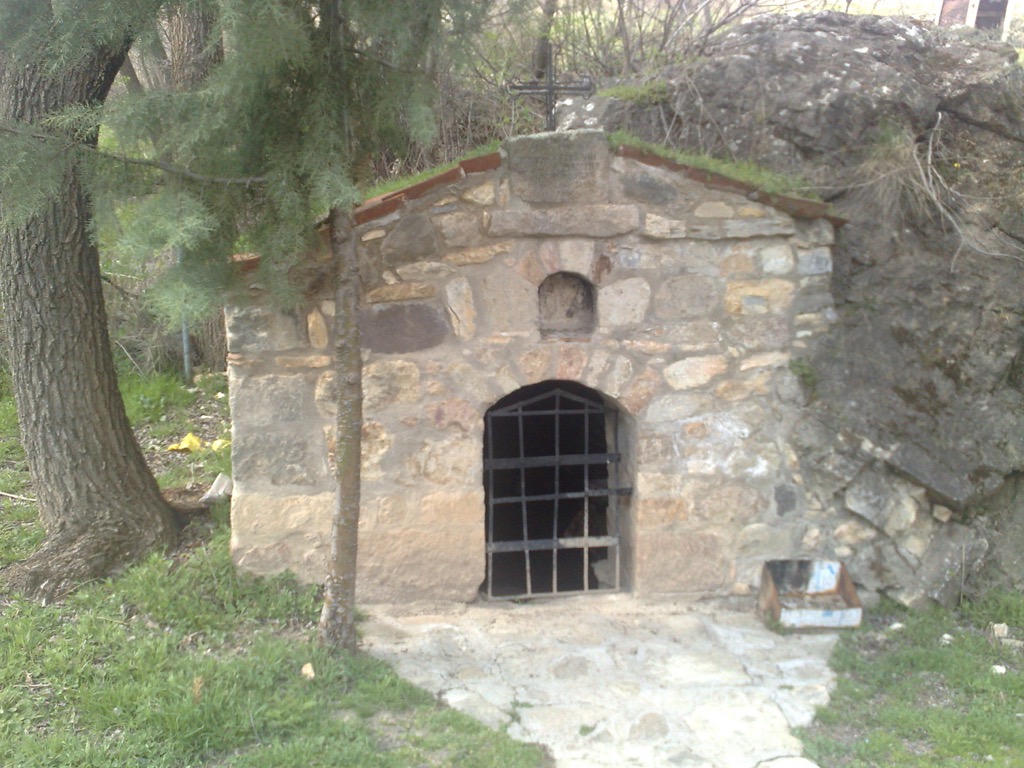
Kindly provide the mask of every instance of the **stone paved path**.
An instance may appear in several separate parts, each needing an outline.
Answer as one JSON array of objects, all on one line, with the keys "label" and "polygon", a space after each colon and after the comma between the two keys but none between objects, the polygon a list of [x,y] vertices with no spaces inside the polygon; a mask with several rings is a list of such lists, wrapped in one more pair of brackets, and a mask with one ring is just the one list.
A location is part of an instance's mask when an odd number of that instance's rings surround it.
[{"label": "stone paved path", "polygon": [[811,722],[816,707],[827,703],[834,679],[826,663],[837,637],[834,633],[779,635],[767,630],[753,612],[752,600],[713,603],[640,599],[627,595],[569,597],[528,603],[425,604],[365,607],[370,617],[362,626],[364,649],[393,665],[400,675],[431,692],[450,705],[520,740],[545,744],[561,768],[623,768],[627,766],[699,768],[815,768],[815,764],[801,756],[801,745],[790,729]]}]

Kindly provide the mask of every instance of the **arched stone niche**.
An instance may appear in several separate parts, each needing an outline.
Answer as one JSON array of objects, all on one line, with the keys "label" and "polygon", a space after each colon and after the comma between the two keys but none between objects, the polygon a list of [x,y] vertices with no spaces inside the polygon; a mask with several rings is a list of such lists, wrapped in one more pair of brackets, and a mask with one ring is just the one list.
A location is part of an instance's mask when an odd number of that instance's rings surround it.
[{"label": "arched stone niche", "polygon": [[570,272],[556,272],[545,278],[538,288],[539,323],[540,333],[543,338],[557,338],[562,337],[577,338],[592,335],[596,325],[596,292],[592,283],[580,275]]}]

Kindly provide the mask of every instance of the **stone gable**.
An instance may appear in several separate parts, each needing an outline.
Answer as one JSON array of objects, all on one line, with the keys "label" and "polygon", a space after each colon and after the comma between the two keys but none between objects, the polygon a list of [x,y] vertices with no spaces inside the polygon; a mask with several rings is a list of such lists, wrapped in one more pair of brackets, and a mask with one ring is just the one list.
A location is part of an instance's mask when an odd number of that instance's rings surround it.
[{"label": "stone gable", "polygon": [[[612,153],[602,131],[578,131],[508,140],[499,156],[476,159],[434,181],[366,204],[356,211],[351,236],[363,283],[364,400],[362,501],[358,585],[360,601],[471,600],[489,579],[487,544],[498,544],[492,565],[532,558],[522,552],[506,557],[497,529],[515,516],[495,485],[506,460],[486,441],[488,418],[524,393],[552,393],[604,414],[582,450],[586,467],[607,454],[609,469],[555,470],[565,497],[555,504],[551,536],[529,532],[524,540],[593,538],[584,590],[612,584],[637,593],[745,592],[751,588],[765,559],[817,555],[814,510],[808,510],[788,434],[804,397],[792,363],[834,318],[829,290],[833,225],[821,206],[759,195],[741,186],[629,151]],[[239,566],[262,574],[290,569],[307,582],[323,580],[335,490],[332,472],[335,387],[331,360],[333,297],[325,292],[285,315],[252,304],[228,309],[231,402],[234,426],[235,494],[232,503],[232,548]],[[589,520],[581,534],[558,517],[578,497],[587,499]],[[568,406],[552,423],[570,425],[576,411]],[[545,496],[522,469],[526,493]]]}]

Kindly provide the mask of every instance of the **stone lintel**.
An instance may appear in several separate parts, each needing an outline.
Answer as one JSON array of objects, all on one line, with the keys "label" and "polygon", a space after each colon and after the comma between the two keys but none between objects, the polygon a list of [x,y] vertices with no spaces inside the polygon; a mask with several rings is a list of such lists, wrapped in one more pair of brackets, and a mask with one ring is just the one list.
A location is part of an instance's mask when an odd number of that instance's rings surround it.
[{"label": "stone lintel", "polygon": [[642,235],[652,239],[681,239],[685,238],[697,240],[744,239],[759,237],[791,236],[796,232],[792,219],[775,217],[738,219],[734,218],[713,219],[705,218],[695,221],[671,219],[653,214],[646,214]]},{"label": "stone lintel", "polygon": [[638,207],[630,205],[583,205],[543,210],[538,209],[522,210],[499,210],[492,212],[488,234],[493,237],[524,236],[585,236],[602,238],[630,233],[640,227],[640,217]]},{"label": "stone lintel", "polygon": [[424,283],[403,282],[390,285],[384,285],[367,292],[364,297],[365,301],[369,304],[404,301],[419,299],[430,298],[436,295],[437,289],[432,285]]}]

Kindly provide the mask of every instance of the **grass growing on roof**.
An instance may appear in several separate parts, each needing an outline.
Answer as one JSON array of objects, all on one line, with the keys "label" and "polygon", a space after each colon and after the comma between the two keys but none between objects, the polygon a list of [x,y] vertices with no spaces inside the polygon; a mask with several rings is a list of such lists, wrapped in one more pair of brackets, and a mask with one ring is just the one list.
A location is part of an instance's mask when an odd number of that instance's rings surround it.
[{"label": "grass growing on roof", "polygon": [[697,169],[721,175],[750,185],[766,193],[799,197],[810,200],[820,199],[812,190],[810,183],[800,178],[777,173],[751,162],[723,160],[704,155],[686,153],[663,146],[644,141],[626,132],[616,131],[607,136],[613,148],[628,146]]},{"label": "grass growing on roof", "polygon": [[598,96],[618,99],[644,106],[651,106],[668,102],[670,98],[668,83],[663,80],[654,80],[640,85],[619,84],[600,89],[597,93]]},{"label": "grass growing on roof", "polygon": [[469,159],[486,155],[498,151],[501,142],[497,139],[487,144],[476,148],[457,160],[429,168],[418,173],[406,176],[402,176],[380,182],[364,190],[363,197],[365,201],[395,191],[402,190],[446,172],[458,166],[461,162]]}]

